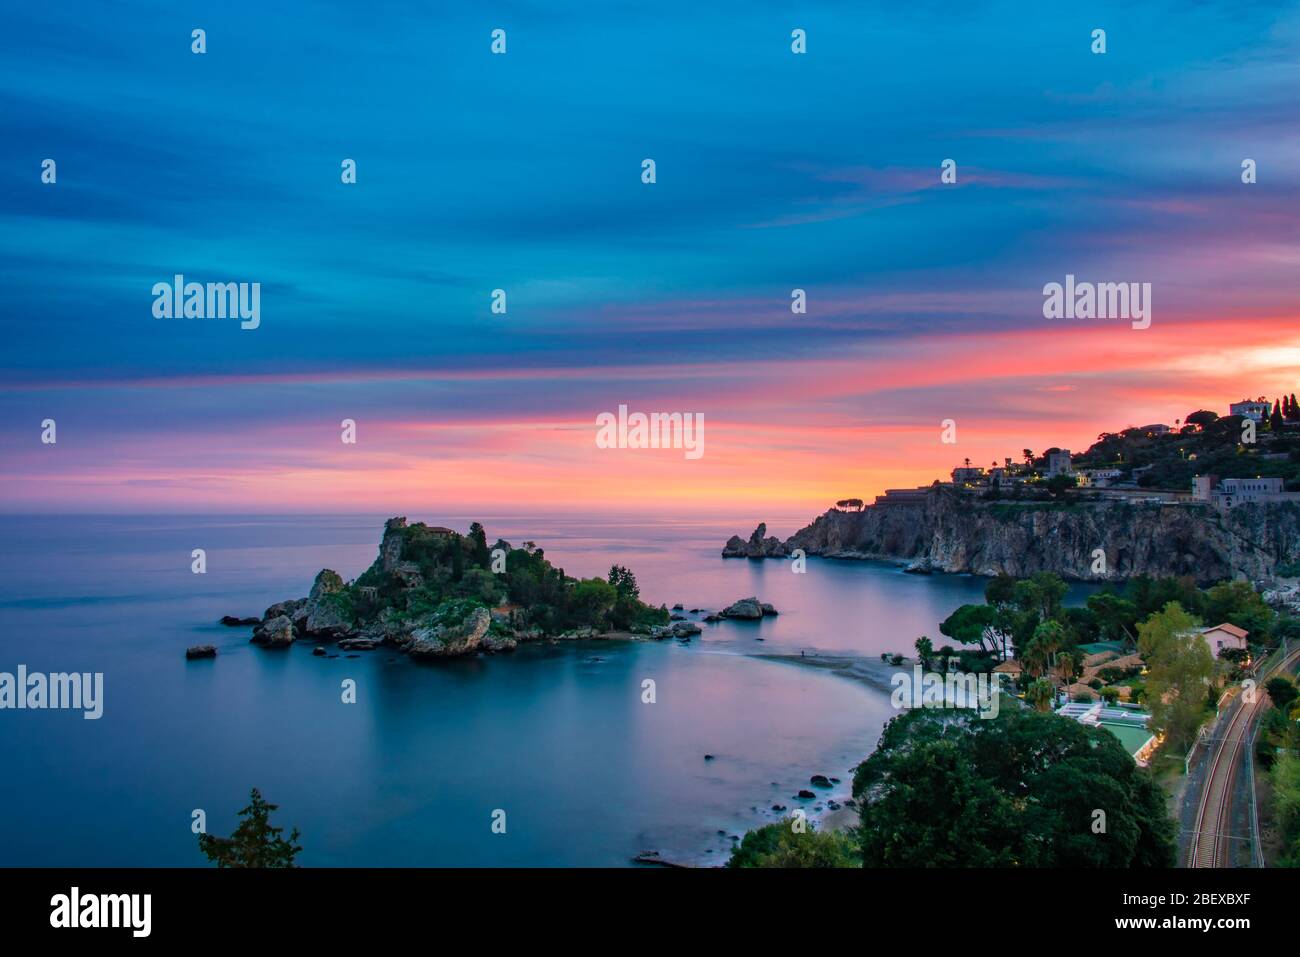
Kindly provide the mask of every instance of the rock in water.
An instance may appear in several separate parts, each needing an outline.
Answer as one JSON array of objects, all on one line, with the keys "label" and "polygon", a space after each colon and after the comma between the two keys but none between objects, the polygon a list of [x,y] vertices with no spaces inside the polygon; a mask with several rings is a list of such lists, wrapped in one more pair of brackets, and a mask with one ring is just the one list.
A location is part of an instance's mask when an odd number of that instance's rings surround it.
[{"label": "rock in water", "polygon": [[239,617],[227,615],[220,618],[220,624],[231,627],[246,626],[254,626],[260,623],[261,619],[254,617]]},{"label": "rock in water", "polygon": [[789,548],[776,537],[766,537],[766,523],[760,523],[746,542],[738,536],[732,536],[725,545],[722,553],[723,557],[742,557],[758,559],[770,557],[784,557],[789,555]]},{"label": "rock in water", "polygon": [[668,625],[654,626],[649,630],[649,637],[655,640],[661,640],[669,638],[687,639],[692,636],[701,633],[702,629],[698,624],[688,621],[676,621]]},{"label": "rock in water", "polygon": [[207,658],[215,658],[217,655],[217,650],[215,646],[211,645],[201,645],[190,647],[186,649],[185,656],[187,660]]},{"label": "rock in water", "polygon": [[287,647],[294,639],[294,633],[293,624],[287,616],[281,615],[262,622],[254,631],[251,641],[256,644],[272,647]]},{"label": "rock in water", "polygon": [[721,611],[719,615],[724,618],[730,618],[746,620],[758,620],[766,615],[775,617],[778,613],[773,604],[760,602],[755,596],[738,600]]},{"label": "rock in water", "polygon": [[360,637],[354,638],[343,639],[338,642],[338,647],[342,650],[356,651],[363,650],[372,650],[379,646],[379,642],[376,638]]},{"label": "rock in water", "polygon": [[266,609],[263,615],[263,621],[282,616],[292,618],[298,608],[304,604],[307,599],[294,599],[276,603]]}]

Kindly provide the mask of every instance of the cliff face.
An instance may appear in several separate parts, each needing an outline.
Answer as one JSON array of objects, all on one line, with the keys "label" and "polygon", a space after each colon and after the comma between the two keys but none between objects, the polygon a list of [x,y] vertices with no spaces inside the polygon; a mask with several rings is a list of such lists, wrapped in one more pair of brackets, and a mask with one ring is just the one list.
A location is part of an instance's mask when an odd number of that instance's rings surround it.
[{"label": "cliff face", "polygon": [[[1005,572],[1019,577],[1048,570],[1070,580],[1119,580],[1142,574],[1157,576],[1190,575],[1203,584],[1237,576],[1255,580],[1271,577],[1276,563],[1300,559],[1300,506],[1289,502],[1246,505],[1224,512],[1209,506],[1128,504],[1119,502],[1037,503],[989,503],[937,488],[919,502],[869,507],[861,512],[830,510],[774,549],[749,542],[739,551],[731,541],[723,555],[776,556],[801,548],[806,554],[840,558],[873,558],[913,561],[918,568],[991,575]],[[1094,549],[1105,550],[1106,573],[1094,574]]]}]

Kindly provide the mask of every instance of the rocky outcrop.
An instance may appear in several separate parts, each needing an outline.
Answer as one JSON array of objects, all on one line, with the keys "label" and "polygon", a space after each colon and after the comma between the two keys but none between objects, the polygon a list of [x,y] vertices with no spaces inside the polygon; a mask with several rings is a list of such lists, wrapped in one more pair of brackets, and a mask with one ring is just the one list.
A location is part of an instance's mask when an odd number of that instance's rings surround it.
[{"label": "rocky outcrop", "polygon": [[221,618],[219,623],[229,627],[250,626],[255,625],[260,623],[261,619],[253,617],[241,617],[226,615]]},{"label": "rocky outcrop", "polygon": [[772,604],[761,602],[755,597],[739,599],[709,619],[725,618],[747,620],[758,620],[766,616],[775,616],[779,613]]},{"label": "rocky outcrop", "polygon": [[464,655],[478,650],[482,640],[487,634],[491,624],[491,615],[485,607],[475,607],[461,621],[450,624],[422,624],[412,630],[409,641],[402,649],[415,658],[440,658]]},{"label": "rocky outcrop", "polygon": [[191,660],[209,658],[215,658],[217,655],[217,650],[215,646],[211,645],[200,645],[190,647],[186,649],[185,656],[187,660]]},{"label": "rocky outcrop", "polygon": [[308,597],[296,608],[291,617],[296,629],[304,635],[315,637],[337,638],[351,634],[353,630],[350,622],[336,596],[344,589],[345,583],[338,573],[330,569],[322,569],[317,576]]},{"label": "rocky outcrop", "polygon": [[649,637],[655,640],[660,640],[672,638],[681,639],[687,639],[702,632],[701,627],[693,622],[683,620],[673,622],[668,625],[652,627],[649,632]]},{"label": "rocky outcrop", "polygon": [[253,643],[269,647],[286,647],[293,642],[295,635],[291,620],[286,615],[280,615],[264,621],[255,628],[251,639]]},{"label": "rocky outcrop", "polygon": [[278,602],[267,608],[263,615],[261,621],[265,621],[276,617],[285,616],[291,619],[298,608],[306,602],[306,599],[295,599]]},{"label": "rocky outcrop", "polygon": [[769,557],[786,557],[789,553],[787,546],[774,536],[766,537],[766,523],[759,523],[747,541],[743,540],[738,536],[732,536],[724,546],[723,557],[743,557],[757,559]]},{"label": "rocky outcrop", "polygon": [[[964,572],[985,575],[1004,573],[1022,577],[1041,571],[1053,572],[1067,579],[1097,581],[1126,579],[1135,575],[1190,576],[1203,584],[1230,578],[1269,579],[1276,564],[1300,559],[1300,504],[1289,502],[1254,503],[1223,511],[1207,504],[1144,504],[1116,501],[986,502],[951,489],[935,488],[917,501],[871,506],[859,512],[831,509],[782,544],[785,554],[801,548],[805,554],[844,559],[885,559],[912,563],[914,571]],[[1105,571],[1094,572],[1097,548],[1105,552]],[[733,537],[722,554],[732,556]]]},{"label": "rocky outcrop", "polygon": [[1260,594],[1262,599],[1274,609],[1295,615],[1300,612],[1300,586],[1294,583],[1274,582]]}]

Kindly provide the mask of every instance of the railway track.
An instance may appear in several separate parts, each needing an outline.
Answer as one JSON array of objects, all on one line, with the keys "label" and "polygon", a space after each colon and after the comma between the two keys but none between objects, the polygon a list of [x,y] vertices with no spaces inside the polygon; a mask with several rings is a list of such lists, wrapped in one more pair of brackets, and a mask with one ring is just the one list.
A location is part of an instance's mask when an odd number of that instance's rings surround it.
[{"label": "railway track", "polygon": [[1188,850],[1187,866],[1193,868],[1212,868],[1231,866],[1230,856],[1225,853],[1231,821],[1230,816],[1235,778],[1242,759],[1250,745],[1252,728],[1266,704],[1266,695],[1263,690],[1264,683],[1278,673],[1289,673],[1300,661],[1300,648],[1258,678],[1254,701],[1239,700],[1220,738],[1209,768],[1197,811],[1194,838]]}]

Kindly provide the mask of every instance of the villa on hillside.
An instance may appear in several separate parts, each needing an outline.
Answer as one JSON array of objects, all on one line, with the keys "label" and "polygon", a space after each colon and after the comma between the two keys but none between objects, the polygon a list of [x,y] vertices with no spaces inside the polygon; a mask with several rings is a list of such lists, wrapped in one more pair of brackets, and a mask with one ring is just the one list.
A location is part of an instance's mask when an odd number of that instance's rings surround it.
[{"label": "villa on hillside", "polygon": [[965,485],[971,486],[981,484],[986,480],[986,474],[984,468],[975,466],[960,466],[952,470],[951,474],[953,484],[960,486]]},{"label": "villa on hillside", "polygon": [[1283,491],[1283,480],[1278,477],[1246,479],[1232,478],[1220,479],[1214,474],[1195,476],[1192,481],[1192,500],[1200,502],[1208,502],[1222,509],[1229,509],[1243,504],[1278,501],[1300,501],[1300,493]]},{"label": "villa on hillside", "polygon": [[1236,403],[1231,403],[1229,407],[1230,415],[1235,416],[1241,416],[1261,423],[1271,415],[1271,403],[1266,399],[1261,397],[1255,400],[1246,399]]},{"label": "villa on hillside", "polygon": [[1110,485],[1122,476],[1122,470],[1115,468],[1082,469],[1077,473],[1079,487],[1085,487],[1102,488]]},{"label": "villa on hillside", "polygon": [[992,671],[996,674],[1004,674],[1013,680],[1017,679],[1021,676],[1023,669],[1022,665],[1014,659],[1007,659],[998,664]]},{"label": "villa on hillside", "polygon": [[1229,649],[1247,651],[1247,644],[1248,632],[1230,623],[1224,623],[1212,627],[1200,629],[1200,634],[1205,637],[1216,658],[1221,657],[1224,650]]}]

